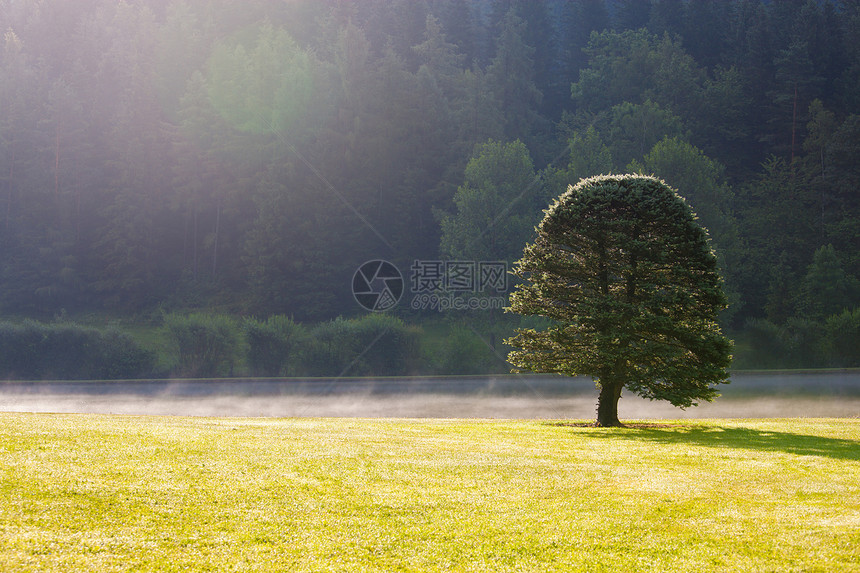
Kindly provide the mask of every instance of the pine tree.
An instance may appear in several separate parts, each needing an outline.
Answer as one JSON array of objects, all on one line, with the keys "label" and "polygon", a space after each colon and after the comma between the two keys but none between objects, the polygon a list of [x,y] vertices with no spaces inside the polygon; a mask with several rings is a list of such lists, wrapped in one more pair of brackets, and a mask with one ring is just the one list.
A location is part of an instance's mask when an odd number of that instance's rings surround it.
[{"label": "pine tree", "polygon": [[620,32],[627,30],[637,30],[647,26],[651,9],[650,2],[641,0],[619,0],[616,12],[614,28]]},{"label": "pine tree", "polygon": [[518,349],[510,353],[509,360],[518,369],[571,376],[584,375],[594,377],[600,388],[596,426],[619,426],[617,403],[625,387],[645,398],[666,400],[682,409],[718,395],[713,385],[727,382],[731,342],[722,336],[716,321],[718,312],[727,306],[715,257],[705,231],[698,224],[689,206],[668,185],[647,176],[600,176],[580,181],[549,208],[533,243],[526,246],[522,257],[515,265],[514,274],[524,281],[511,296],[509,312],[547,317],[553,323],[545,330],[521,329],[507,342]]},{"label": "pine tree", "polygon": [[534,200],[540,189],[527,148],[522,142],[503,143],[492,140],[477,147],[466,168],[464,182],[453,197],[457,209],[455,214],[443,216],[441,252],[446,258],[479,261],[514,260],[540,212]]},{"label": "pine tree", "polygon": [[447,39],[458,48],[459,53],[463,56],[468,67],[477,59],[477,48],[474,37],[475,32],[472,14],[470,6],[465,0],[447,0],[442,3],[438,16],[443,31]]},{"label": "pine tree", "polygon": [[504,25],[496,44],[496,52],[491,64],[487,69],[489,85],[499,103],[504,119],[504,130],[506,138],[510,140],[518,139],[527,140],[537,119],[537,109],[543,96],[534,81],[534,49],[526,44],[523,39],[526,31],[525,23],[512,8],[505,17]]}]

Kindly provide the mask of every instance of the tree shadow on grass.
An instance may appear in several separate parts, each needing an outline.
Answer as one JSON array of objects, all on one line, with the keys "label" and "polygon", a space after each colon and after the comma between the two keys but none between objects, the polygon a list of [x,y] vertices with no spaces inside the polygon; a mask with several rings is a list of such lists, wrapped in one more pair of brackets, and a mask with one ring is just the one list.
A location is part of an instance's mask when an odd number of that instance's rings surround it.
[{"label": "tree shadow on grass", "polygon": [[860,441],[856,440],[784,432],[732,427],[703,425],[675,425],[664,428],[656,427],[635,427],[605,432],[594,432],[591,437],[597,438],[638,440],[662,443],[669,445],[688,444],[708,447],[746,449],[758,451],[777,451],[799,455],[818,456],[839,459],[860,461]]}]

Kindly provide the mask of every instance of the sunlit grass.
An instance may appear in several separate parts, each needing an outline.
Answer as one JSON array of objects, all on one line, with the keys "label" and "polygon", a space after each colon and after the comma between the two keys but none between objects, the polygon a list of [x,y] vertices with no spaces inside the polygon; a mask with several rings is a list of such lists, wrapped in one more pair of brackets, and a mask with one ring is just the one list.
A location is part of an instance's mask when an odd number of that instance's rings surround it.
[{"label": "sunlit grass", "polygon": [[1,414],[0,425],[0,571],[448,571],[860,571],[860,420],[687,421],[636,429],[596,429],[543,422],[180,418]]}]

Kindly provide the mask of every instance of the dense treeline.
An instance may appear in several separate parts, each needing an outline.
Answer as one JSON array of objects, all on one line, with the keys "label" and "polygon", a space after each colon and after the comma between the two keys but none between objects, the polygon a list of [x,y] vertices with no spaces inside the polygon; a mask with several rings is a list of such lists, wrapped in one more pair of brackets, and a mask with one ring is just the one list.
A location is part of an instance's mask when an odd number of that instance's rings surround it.
[{"label": "dense treeline", "polygon": [[[776,355],[798,357],[797,341],[824,329],[828,320],[854,324],[860,287],[860,7],[857,1],[582,0],[577,2],[506,0],[217,1],[165,0],[144,3],[91,0],[0,2],[0,30],[5,35],[0,62],[0,313],[37,316],[98,310],[125,313],[198,308],[320,322],[358,311],[350,292],[352,274],[363,261],[383,257],[406,272],[415,259],[514,260],[549,199],[584,175],[632,170],[657,174],[687,197],[714,238],[733,303],[724,320],[730,328],[782,333]],[[833,363],[820,348],[808,361]],[[846,352],[858,356],[856,337]]]},{"label": "dense treeline", "polygon": [[142,377],[152,375],[156,367],[155,353],[143,348],[131,337],[115,328],[97,329],[72,323],[45,324],[28,320],[20,324],[0,322],[0,379],[20,379],[24,380],[45,379],[117,379]]},{"label": "dense treeline", "polygon": [[145,347],[133,337],[115,327],[95,328],[65,321],[45,323],[28,320],[18,323],[0,321],[0,380],[86,379],[259,377],[324,377],[389,376],[423,374],[480,374],[505,372],[504,362],[488,355],[486,347],[460,328],[455,328],[444,338],[425,336],[420,327],[409,325],[389,314],[369,313],[353,319],[338,318],[313,325],[304,325],[282,315],[273,315],[264,320],[248,317],[242,318],[208,313],[166,314],[157,336],[160,342],[156,351]]}]

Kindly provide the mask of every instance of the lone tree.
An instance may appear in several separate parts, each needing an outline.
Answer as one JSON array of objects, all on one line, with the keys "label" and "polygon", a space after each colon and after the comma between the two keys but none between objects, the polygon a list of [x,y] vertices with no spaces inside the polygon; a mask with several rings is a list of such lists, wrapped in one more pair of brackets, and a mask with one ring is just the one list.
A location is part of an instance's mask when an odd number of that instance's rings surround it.
[{"label": "lone tree", "polygon": [[694,400],[711,400],[718,395],[713,385],[728,382],[727,369],[731,362],[731,342],[723,336],[717,323],[717,313],[728,305],[708,237],[684,199],[659,179],[636,175],[611,175],[583,179],[551,204],[537,230],[536,242],[526,246],[522,258],[515,263],[513,273],[524,281],[512,292],[509,312],[547,317],[554,322],[545,330],[521,329],[506,342],[517,349],[509,354],[509,361],[518,368],[535,372],[591,376],[600,388],[596,426],[621,426],[617,415],[618,401],[625,386],[644,398],[666,400],[682,409],[698,403]]}]

